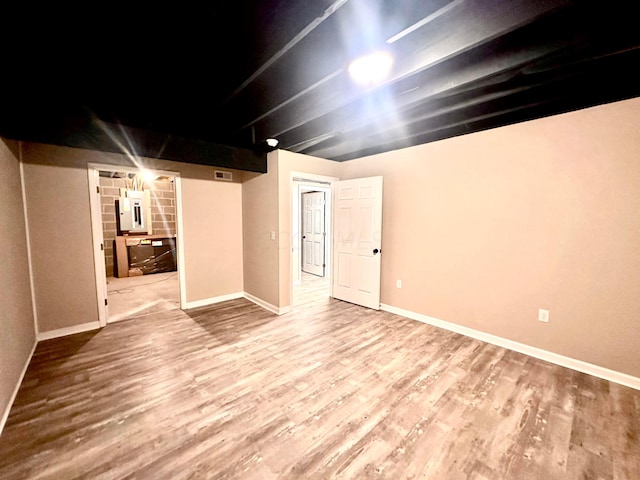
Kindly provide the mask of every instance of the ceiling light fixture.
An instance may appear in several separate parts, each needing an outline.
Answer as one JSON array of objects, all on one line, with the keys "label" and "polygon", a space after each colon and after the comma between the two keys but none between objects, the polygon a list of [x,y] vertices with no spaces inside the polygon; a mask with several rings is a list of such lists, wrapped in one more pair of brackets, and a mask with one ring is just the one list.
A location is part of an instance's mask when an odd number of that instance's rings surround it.
[{"label": "ceiling light fixture", "polygon": [[157,175],[156,175],[152,172],[143,169],[142,174],[143,180],[147,183],[151,183],[155,181],[157,179]]},{"label": "ceiling light fixture", "polygon": [[277,149],[279,142],[276,138],[266,138],[259,143],[255,144],[255,148],[256,152],[263,153],[268,153]]},{"label": "ceiling light fixture", "polygon": [[371,86],[382,82],[390,73],[393,62],[393,58],[389,52],[383,51],[379,51],[358,58],[352,61],[348,68],[349,73],[354,82],[366,86]]}]

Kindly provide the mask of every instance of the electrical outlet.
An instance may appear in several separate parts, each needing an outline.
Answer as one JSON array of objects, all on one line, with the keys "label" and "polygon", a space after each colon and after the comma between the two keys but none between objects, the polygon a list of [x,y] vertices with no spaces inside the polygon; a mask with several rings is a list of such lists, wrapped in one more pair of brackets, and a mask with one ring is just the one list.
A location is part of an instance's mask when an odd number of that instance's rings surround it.
[{"label": "electrical outlet", "polygon": [[275,231],[271,231],[270,234],[270,240],[275,240],[276,238],[276,233]]},{"label": "electrical outlet", "polygon": [[398,279],[397,281],[396,279],[396,288],[401,289],[402,287],[402,280]]},{"label": "electrical outlet", "polygon": [[549,310],[543,309],[539,309],[538,316],[538,320],[542,322],[548,323],[549,321]]}]

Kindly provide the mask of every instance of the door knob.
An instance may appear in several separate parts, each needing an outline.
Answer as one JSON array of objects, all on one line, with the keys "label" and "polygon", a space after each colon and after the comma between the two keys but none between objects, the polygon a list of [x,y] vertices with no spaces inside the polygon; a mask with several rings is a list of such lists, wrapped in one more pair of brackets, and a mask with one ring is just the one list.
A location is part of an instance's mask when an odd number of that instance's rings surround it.
[{"label": "door knob", "polygon": [[375,256],[378,252],[379,254],[379,249],[375,248],[377,249],[373,249],[373,253]]}]

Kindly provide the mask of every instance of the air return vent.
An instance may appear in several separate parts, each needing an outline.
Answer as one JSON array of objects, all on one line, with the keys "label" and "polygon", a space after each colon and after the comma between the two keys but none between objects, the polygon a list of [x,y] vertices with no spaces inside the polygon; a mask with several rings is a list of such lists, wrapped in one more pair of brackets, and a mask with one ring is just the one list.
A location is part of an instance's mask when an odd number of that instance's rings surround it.
[{"label": "air return vent", "polygon": [[214,178],[217,180],[228,181],[232,181],[232,172],[222,171],[214,171]]}]

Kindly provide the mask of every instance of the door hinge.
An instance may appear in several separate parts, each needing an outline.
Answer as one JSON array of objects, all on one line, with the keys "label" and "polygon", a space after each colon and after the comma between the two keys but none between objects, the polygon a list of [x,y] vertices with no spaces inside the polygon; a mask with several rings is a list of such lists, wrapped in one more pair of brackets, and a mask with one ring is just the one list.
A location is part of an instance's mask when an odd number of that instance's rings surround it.
[{"label": "door hinge", "polygon": [[100,187],[98,186],[96,188],[97,190],[98,195],[100,192]]},{"label": "door hinge", "polygon": [[108,300],[106,297],[104,301],[105,306],[109,305],[108,304]]},{"label": "door hinge", "polygon": [[104,251],[104,246],[102,242],[100,245],[101,251]]}]

